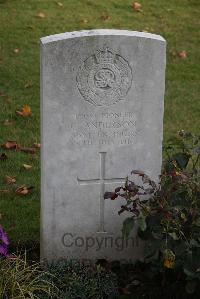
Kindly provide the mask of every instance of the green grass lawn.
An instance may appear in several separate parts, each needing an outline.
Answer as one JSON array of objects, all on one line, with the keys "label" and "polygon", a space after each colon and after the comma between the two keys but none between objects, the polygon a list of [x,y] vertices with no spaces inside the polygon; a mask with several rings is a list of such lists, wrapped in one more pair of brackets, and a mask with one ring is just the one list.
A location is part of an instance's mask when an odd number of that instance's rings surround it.
[{"label": "green grass lawn", "polygon": [[[200,110],[198,73],[200,68],[199,63],[199,30],[200,22],[199,14],[200,4],[199,0],[141,0],[142,12],[137,12],[131,9],[131,0],[0,0],[0,101],[1,105],[0,114],[0,145],[9,140],[16,140],[21,146],[32,147],[34,143],[40,142],[39,125],[40,114],[39,109],[39,59],[40,37],[68,31],[97,28],[113,28],[146,31],[162,35],[167,41],[167,59],[166,82],[164,127],[164,135],[165,141],[180,129],[191,130],[198,134]],[[39,151],[34,155],[0,148],[0,155],[5,152],[9,158],[5,161],[0,161],[0,189],[9,189],[9,193],[0,193],[0,213],[3,217],[0,221],[8,232],[12,241],[24,240],[39,240],[39,220],[40,198],[39,184],[40,180]],[[23,184],[34,187],[31,193],[24,196],[17,195],[14,189]],[[20,109],[26,104],[32,108],[32,115],[25,117],[17,116],[15,111]],[[13,177],[17,180],[15,185],[9,186],[4,183],[5,174]],[[184,60],[176,54],[182,51],[187,51],[187,56]],[[29,164],[33,166],[29,171],[22,168],[22,164]],[[42,18],[38,17],[38,13],[43,13]]]}]

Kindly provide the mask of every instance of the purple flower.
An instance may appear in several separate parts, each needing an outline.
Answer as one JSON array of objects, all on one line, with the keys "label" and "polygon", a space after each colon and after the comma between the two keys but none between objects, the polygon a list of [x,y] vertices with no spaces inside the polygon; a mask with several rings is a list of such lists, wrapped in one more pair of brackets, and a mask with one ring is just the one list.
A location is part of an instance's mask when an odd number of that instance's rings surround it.
[{"label": "purple flower", "polygon": [[8,254],[8,249],[7,245],[3,244],[0,244],[0,255],[7,256]]},{"label": "purple flower", "polygon": [[8,252],[8,249],[9,241],[7,233],[5,232],[1,225],[0,226],[0,255],[7,256]]}]

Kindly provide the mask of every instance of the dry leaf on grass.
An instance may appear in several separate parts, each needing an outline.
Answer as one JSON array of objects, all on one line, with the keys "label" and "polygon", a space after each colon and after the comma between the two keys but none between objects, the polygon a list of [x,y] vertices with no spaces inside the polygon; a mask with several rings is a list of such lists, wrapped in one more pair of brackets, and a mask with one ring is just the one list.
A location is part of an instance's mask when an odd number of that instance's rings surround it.
[{"label": "dry leaf on grass", "polygon": [[45,18],[46,16],[44,12],[40,12],[35,16],[38,18]]},{"label": "dry leaf on grass", "polygon": [[19,150],[26,153],[35,154],[36,152],[36,148],[30,148],[20,147]]},{"label": "dry leaf on grass", "polygon": [[110,20],[111,17],[108,15],[104,14],[101,16],[101,20],[105,21]]},{"label": "dry leaf on grass", "polygon": [[141,11],[141,7],[142,7],[140,3],[136,2],[134,2],[134,4],[133,2],[131,6],[134,11],[139,11],[140,12]]},{"label": "dry leaf on grass", "polygon": [[31,110],[30,106],[26,105],[22,108],[22,110],[23,116],[27,116],[31,114]]},{"label": "dry leaf on grass", "polygon": [[11,185],[9,184],[13,184],[16,183],[16,179],[6,175],[4,178],[5,183]]},{"label": "dry leaf on grass", "polygon": [[177,55],[177,51],[173,48],[169,50],[169,53],[174,57],[178,56]]},{"label": "dry leaf on grass", "polygon": [[7,155],[4,153],[3,152],[0,156],[0,160],[4,160],[8,159]]},{"label": "dry leaf on grass", "polygon": [[7,95],[5,93],[1,92],[0,93],[0,97],[7,97]]},{"label": "dry leaf on grass", "polygon": [[10,191],[6,189],[0,189],[0,193],[9,193]]},{"label": "dry leaf on grass", "polygon": [[8,126],[12,124],[12,122],[8,119],[7,119],[2,123],[6,126]]},{"label": "dry leaf on grass", "polygon": [[16,141],[14,141],[8,140],[10,141],[5,141],[7,142],[3,144],[2,147],[8,149],[13,149],[27,153],[34,154],[36,153],[36,148],[22,147],[19,145],[18,145]]},{"label": "dry leaf on grass", "polygon": [[25,195],[29,193],[31,189],[32,191],[33,187],[28,187],[24,185],[21,186],[20,186],[14,191],[18,194],[21,195]]},{"label": "dry leaf on grass", "polygon": [[24,116],[25,117],[30,115],[31,114],[31,110],[30,106],[26,105],[22,108],[22,111],[18,111],[17,109],[16,113],[17,115]]},{"label": "dry leaf on grass", "polygon": [[10,149],[18,149],[19,146],[18,146],[17,142],[12,140],[9,140],[5,142],[2,146],[3,148]]},{"label": "dry leaf on grass", "polygon": [[30,25],[26,27],[26,28],[30,30],[35,31],[36,29],[34,26]]},{"label": "dry leaf on grass", "polygon": [[11,103],[12,101],[11,97],[4,93],[0,91],[0,97],[3,97],[6,103]]},{"label": "dry leaf on grass", "polygon": [[41,148],[41,144],[39,143],[34,143],[34,147],[37,148]]},{"label": "dry leaf on grass", "polygon": [[57,2],[57,5],[61,7],[63,7],[63,3],[59,2]]},{"label": "dry leaf on grass", "polygon": [[25,88],[29,88],[33,86],[33,82],[31,81],[27,81],[24,86]]},{"label": "dry leaf on grass", "polygon": [[20,51],[20,49],[18,48],[16,48],[12,51],[16,54],[18,54]]},{"label": "dry leaf on grass", "polygon": [[85,18],[81,20],[81,23],[87,24],[88,23],[88,19]]},{"label": "dry leaf on grass", "polygon": [[187,57],[187,53],[184,49],[182,52],[181,50],[178,54],[179,57],[183,59],[186,59]]},{"label": "dry leaf on grass", "polygon": [[32,168],[32,166],[27,164],[23,164],[23,168],[27,170],[28,170]]}]

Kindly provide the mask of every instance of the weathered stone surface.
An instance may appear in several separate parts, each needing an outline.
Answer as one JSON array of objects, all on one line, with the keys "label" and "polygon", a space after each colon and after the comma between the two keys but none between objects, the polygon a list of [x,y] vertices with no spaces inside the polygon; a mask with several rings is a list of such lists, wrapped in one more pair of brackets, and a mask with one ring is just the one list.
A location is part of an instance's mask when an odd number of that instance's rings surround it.
[{"label": "weathered stone surface", "polygon": [[47,259],[62,258],[94,259],[98,258],[134,260],[142,256],[142,248],[134,236],[134,232],[128,242],[122,242],[121,235],[122,223],[127,214],[118,216],[117,212],[122,204],[122,200],[111,201],[103,199],[104,191],[111,191],[116,186],[121,185],[132,169],[141,169],[155,179],[160,174],[162,153],[163,108],[165,70],[165,40],[160,36],[146,33],[118,30],[94,30],[60,34],[41,38],[41,94],[42,126],[42,194],[41,217],[41,249],[42,257]]}]

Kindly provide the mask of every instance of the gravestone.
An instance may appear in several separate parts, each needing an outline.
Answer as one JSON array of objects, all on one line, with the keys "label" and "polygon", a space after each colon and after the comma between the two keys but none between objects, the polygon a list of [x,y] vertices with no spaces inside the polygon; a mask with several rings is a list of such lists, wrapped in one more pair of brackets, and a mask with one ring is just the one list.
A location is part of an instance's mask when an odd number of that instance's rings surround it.
[{"label": "gravestone", "polygon": [[134,231],[127,241],[122,239],[121,230],[124,219],[131,215],[124,213],[119,216],[117,212],[124,203],[121,199],[112,201],[103,199],[104,191],[111,191],[117,186],[123,185],[126,177],[133,169],[141,169],[156,180],[161,171],[163,124],[163,109],[165,70],[165,40],[160,36],[147,33],[118,30],[90,30],[92,31],[69,32],[41,38],[41,89],[42,133],[42,193],[41,216],[41,257],[50,260],[64,258],[86,260],[84,259],[135,260],[142,257],[142,246],[136,236]]}]

